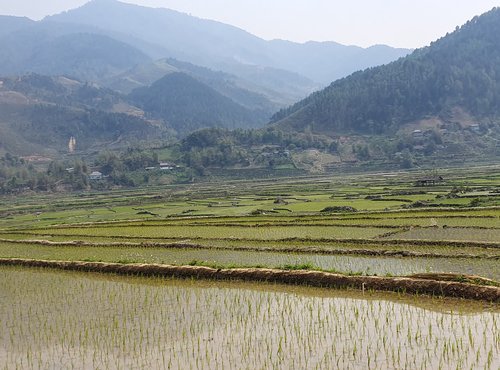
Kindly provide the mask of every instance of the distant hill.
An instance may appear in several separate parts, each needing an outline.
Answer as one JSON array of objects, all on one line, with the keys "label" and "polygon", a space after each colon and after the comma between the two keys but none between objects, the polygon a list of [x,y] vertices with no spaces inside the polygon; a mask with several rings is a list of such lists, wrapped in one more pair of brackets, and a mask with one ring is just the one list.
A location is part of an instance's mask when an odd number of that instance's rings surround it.
[{"label": "distant hill", "polygon": [[104,35],[92,33],[85,27],[80,28],[56,23],[35,23],[0,37],[0,74],[5,76],[10,75],[17,75],[32,72],[51,75],[60,75],[64,74],[81,79],[95,81],[111,74],[116,74],[132,67],[137,64],[149,61],[149,57],[131,46]]},{"label": "distant hill", "polygon": [[451,131],[473,125],[480,125],[480,132],[497,132],[500,124],[500,36],[500,7],[472,20],[454,32],[433,43],[428,47],[417,50],[410,55],[393,63],[359,72],[333,83],[327,88],[276,114],[272,119],[278,127],[300,131],[309,131],[334,135],[349,133],[368,134],[393,134],[410,123],[415,130],[421,127]]},{"label": "distant hill", "polygon": [[260,123],[266,122],[274,112],[300,100],[334,80],[362,68],[389,62],[409,52],[409,50],[378,46],[366,49],[332,43],[310,43],[302,44],[283,41],[266,41],[238,28],[218,22],[198,18],[171,10],[144,7],[112,0],[93,0],[79,8],[48,17],[37,22],[24,18],[0,16],[0,76],[11,76],[33,73],[56,76],[60,75],[101,84],[128,94],[134,88],[148,86],[168,73],[177,72],[186,73],[252,112]]},{"label": "distant hill", "polygon": [[215,71],[210,69],[174,59],[169,57],[168,63],[179,70],[191,76],[208,85],[223,95],[229,98],[251,110],[265,110],[268,112],[278,107],[277,103],[273,103],[273,98],[263,94],[262,89],[250,83],[245,80],[234,75],[219,71]]},{"label": "distant hill", "polygon": [[109,89],[100,87],[96,84],[85,82],[62,76],[48,76],[36,74],[28,74],[28,75],[6,78],[0,78],[1,91],[5,92],[21,94],[32,103],[53,104],[63,106],[70,106],[75,108],[99,110],[115,113],[126,113],[143,117],[144,113],[136,107],[129,105],[126,101],[125,97],[114,91]]},{"label": "distant hill", "polygon": [[129,95],[130,102],[144,110],[153,118],[164,120],[179,133],[185,133],[205,127],[221,127],[232,128],[257,126],[260,122],[251,111],[219,93],[207,85],[184,73],[175,72],[167,75],[154,83],[149,87],[138,88]]},{"label": "distant hill", "polygon": [[[222,64],[221,69],[239,77],[245,81],[245,85],[249,84],[280,106],[287,106],[289,101],[295,102],[312,92],[317,90],[322,86],[295,72],[292,72],[282,69],[257,65],[235,64]],[[304,95],[307,90],[309,93]]]},{"label": "distant hill", "polygon": [[[238,104],[254,112],[257,118],[262,124],[266,123],[273,114],[283,106],[283,102],[276,102],[275,100],[279,93],[275,92],[271,93],[245,80],[234,75],[194,65],[190,63],[176,60],[172,58],[168,58],[145,64],[138,65],[127,71],[109,79],[104,81],[106,85],[115,90],[128,94],[135,88],[148,86],[170,73],[180,72],[185,73],[205,84],[209,86],[221,94],[229,98]],[[289,101],[296,101],[293,98]]]},{"label": "distant hill", "polygon": [[140,110],[125,103],[116,93],[63,77],[51,77],[36,75],[24,76],[26,77],[0,79],[0,153],[7,152],[18,155],[39,155],[52,156],[67,152],[70,137],[76,137],[78,151],[99,150],[106,147],[121,147],[144,140],[161,139],[167,132],[160,123],[144,119]]},{"label": "distant hill", "polygon": [[[143,52],[152,53],[152,45],[156,45],[161,51],[152,57],[157,58],[160,53],[168,52],[164,56],[188,61],[195,64],[234,73],[236,68],[246,66],[257,66],[271,68],[275,70],[287,70],[303,76],[316,83],[325,84],[360,69],[388,62],[408,54],[409,50],[378,46],[366,49],[342,45],[335,43],[310,43],[302,44],[280,41],[266,41],[238,28],[218,22],[194,17],[168,9],[155,9],[122,3],[115,0],[93,0],[79,8],[50,17],[45,20],[93,26],[122,35],[130,35],[149,43],[148,52],[144,47]],[[254,75],[260,69],[254,69]]]},{"label": "distant hill", "polygon": [[13,32],[17,31],[21,29],[29,26],[35,23],[35,21],[33,21],[28,18],[24,17],[4,16],[0,15],[0,38]]},{"label": "distant hill", "polygon": [[314,42],[312,41],[301,44],[280,40],[274,40],[269,42],[271,52],[276,64],[282,68],[287,70],[294,71],[311,79],[326,84],[328,84],[340,78],[347,76],[351,73],[371,67],[386,64],[407,55],[411,50],[394,48],[384,45],[377,45],[366,48],[362,48],[357,46],[348,46],[333,42]]},{"label": "distant hill", "polygon": [[146,63],[137,65],[115,76],[111,76],[103,81],[105,85],[114,90],[124,94],[128,94],[137,88],[149,86],[156,81],[171,73],[179,72],[181,70],[170,64],[168,59],[161,59],[159,60],[153,61]]}]

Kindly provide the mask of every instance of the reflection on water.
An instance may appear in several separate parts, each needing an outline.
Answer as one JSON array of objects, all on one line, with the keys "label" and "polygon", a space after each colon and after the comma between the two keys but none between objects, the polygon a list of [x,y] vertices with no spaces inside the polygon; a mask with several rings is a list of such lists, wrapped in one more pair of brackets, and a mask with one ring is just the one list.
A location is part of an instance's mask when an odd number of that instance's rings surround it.
[{"label": "reflection on water", "polygon": [[151,263],[184,265],[196,261],[217,265],[232,266],[261,266],[274,268],[286,265],[307,264],[326,270],[348,273],[355,273],[400,276],[426,272],[440,272],[477,275],[500,281],[500,264],[498,260],[492,259],[457,258],[407,258],[339,255],[302,254],[266,252],[198,249],[189,249],[102,247],[62,247],[36,246],[17,244],[2,244],[0,248],[0,254],[5,257],[20,258],[58,260],[86,260],[110,262],[125,261],[144,263]]},{"label": "reflection on water", "polygon": [[51,368],[55,367],[102,368],[315,368],[498,368],[500,343],[500,306],[459,300],[412,297],[388,293],[369,293],[267,284],[138,278],[32,269],[1,267],[0,276],[0,362],[9,368]]}]

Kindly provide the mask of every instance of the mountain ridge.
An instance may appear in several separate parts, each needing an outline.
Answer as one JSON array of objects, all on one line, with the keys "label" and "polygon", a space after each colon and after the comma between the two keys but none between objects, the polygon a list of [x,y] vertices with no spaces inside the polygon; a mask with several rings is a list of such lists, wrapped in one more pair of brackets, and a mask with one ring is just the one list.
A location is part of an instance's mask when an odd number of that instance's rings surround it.
[{"label": "mountain ridge", "polygon": [[[303,98],[324,85],[354,69],[364,67],[363,56],[365,49],[333,43],[290,43],[295,51],[286,49],[279,51],[273,46],[280,43],[266,41],[239,28],[219,22],[195,17],[169,9],[157,9],[111,0],[94,0],[78,8],[47,17],[40,21],[7,17],[4,37],[0,32],[0,49],[7,51],[0,56],[0,75],[22,75],[28,73],[36,73],[55,76],[62,75],[98,83],[127,93],[142,84],[136,73],[141,67],[145,74],[155,75],[158,79],[164,77],[155,65],[168,58],[227,74],[218,80],[207,78],[208,72],[197,73],[193,67],[176,67],[182,72],[187,72],[238,104],[255,112],[261,122],[266,121],[274,112]],[[377,64],[392,60],[406,50],[388,49],[387,58],[376,59]],[[350,55],[333,57],[333,49],[345,52],[349,50]],[[368,56],[366,60],[369,66],[373,64]],[[154,83],[146,78],[146,86]],[[152,70],[147,71],[148,64]]]},{"label": "mountain ridge", "polygon": [[0,15],[0,37],[16,31],[22,28],[30,25],[36,22],[26,17],[6,16]]},{"label": "mountain ridge", "polygon": [[110,74],[127,69],[139,63],[144,63],[150,60],[148,56],[128,44],[122,42],[102,34],[95,33],[93,29],[86,26],[76,27],[58,23],[41,23],[37,22],[0,37],[0,48],[5,52],[0,55],[0,73],[5,76],[32,73],[55,75],[67,74],[77,78],[88,80],[98,80]]},{"label": "mountain ridge", "polygon": [[[59,21],[90,25],[126,34],[132,34],[137,37],[163,47],[171,54],[167,56],[215,69],[219,69],[228,64],[258,65],[280,69],[286,69],[279,52],[272,49],[280,41],[266,41],[240,28],[211,20],[194,17],[174,10],[162,8],[154,9],[146,7],[123,3],[115,0],[94,0],[78,8],[45,18],[44,21]],[[290,70],[313,80],[312,75],[318,76],[317,71],[325,68],[323,63],[314,63],[314,69],[303,68]],[[391,48],[396,55],[392,54],[385,58],[378,58],[377,63],[386,63],[398,56],[406,55],[410,50]],[[368,61],[370,55],[364,56],[363,51],[369,49],[359,48],[355,59],[351,58],[347,61],[355,66],[357,59],[367,59],[365,64],[374,65]],[[315,81],[323,84],[328,83],[342,76],[337,73],[329,76],[327,80]],[[334,44],[338,47],[349,49],[353,47],[333,43],[315,43],[324,48]],[[288,41],[295,48],[306,49],[312,45],[307,43],[301,44]],[[164,34],[172,35],[168,39],[160,36]],[[305,50],[302,54],[307,58],[308,54]],[[354,72],[355,68],[347,72]],[[157,32],[161,29],[162,33]],[[312,72],[307,74],[303,72]]]}]

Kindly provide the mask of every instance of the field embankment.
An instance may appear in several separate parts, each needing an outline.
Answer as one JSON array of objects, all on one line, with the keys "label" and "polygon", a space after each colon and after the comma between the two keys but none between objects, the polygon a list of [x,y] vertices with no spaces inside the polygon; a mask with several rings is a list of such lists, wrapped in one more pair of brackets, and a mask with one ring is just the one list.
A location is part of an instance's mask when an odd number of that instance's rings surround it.
[{"label": "field embankment", "polygon": [[[422,278],[416,277],[388,277],[366,276],[351,276],[317,271],[237,268],[229,269],[218,269],[202,266],[181,266],[146,264],[126,264],[91,262],[30,260],[18,259],[0,259],[0,265],[15,266],[53,268],[66,270],[146,276],[224,280],[260,281],[337,288],[352,288],[356,289],[401,292],[409,294],[418,294],[479,300],[500,303],[500,289],[495,282],[484,279],[457,275],[454,282],[448,275],[446,280],[440,279],[439,275],[435,275],[435,279],[429,274]],[[472,284],[472,281],[493,284],[487,285]]]}]

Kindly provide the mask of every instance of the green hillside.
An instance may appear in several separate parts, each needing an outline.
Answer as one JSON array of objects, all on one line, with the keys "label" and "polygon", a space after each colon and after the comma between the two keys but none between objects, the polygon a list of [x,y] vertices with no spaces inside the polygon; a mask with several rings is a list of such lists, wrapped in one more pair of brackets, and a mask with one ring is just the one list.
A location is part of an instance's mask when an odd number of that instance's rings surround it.
[{"label": "green hillside", "polygon": [[204,84],[184,73],[172,73],[155,82],[149,87],[139,88],[133,91],[129,97],[131,102],[147,112],[152,118],[164,120],[179,133],[186,133],[203,127],[223,127],[232,128],[257,126],[259,122],[251,111],[238,104]]},{"label": "green hillside", "polygon": [[38,155],[51,156],[68,152],[68,144],[71,137],[75,137],[77,151],[99,150],[105,147],[124,147],[142,140],[161,139],[166,131],[160,123],[148,121],[142,117],[143,113],[138,108],[128,105],[117,93],[64,77],[50,77],[38,75],[28,75],[23,77],[9,78],[0,78],[0,153],[9,152],[16,155]]},{"label": "green hillside", "polygon": [[454,32],[433,43],[428,47],[417,50],[409,56],[385,66],[368,69],[332,83],[329,87],[276,114],[273,119],[281,128],[290,128],[301,131],[306,129],[331,135],[342,133],[375,134],[397,132],[404,124],[435,119],[438,128],[451,128],[451,124],[458,125],[462,128],[472,125],[481,125],[482,130],[498,129],[500,114],[500,14],[500,8],[496,8],[491,11],[470,21]]},{"label": "green hillside", "polygon": [[[144,64],[140,64],[125,72],[104,81],[105,85],[112,89],[128,94],[136,88],[149,86],[158,80],[171,73],[180,72],[185,73],[205,84],[237,103],[252,111],[258,120],[263,124],[267,122],[272,115],[284,105],[275,102],[277,96],[280,96],[279,92],[269,93],[264,89],[232,74],[213,70],[186,62],[176,60],[171,58],[167,58]],[[297,100],[290,100],[291,103]]]}]

